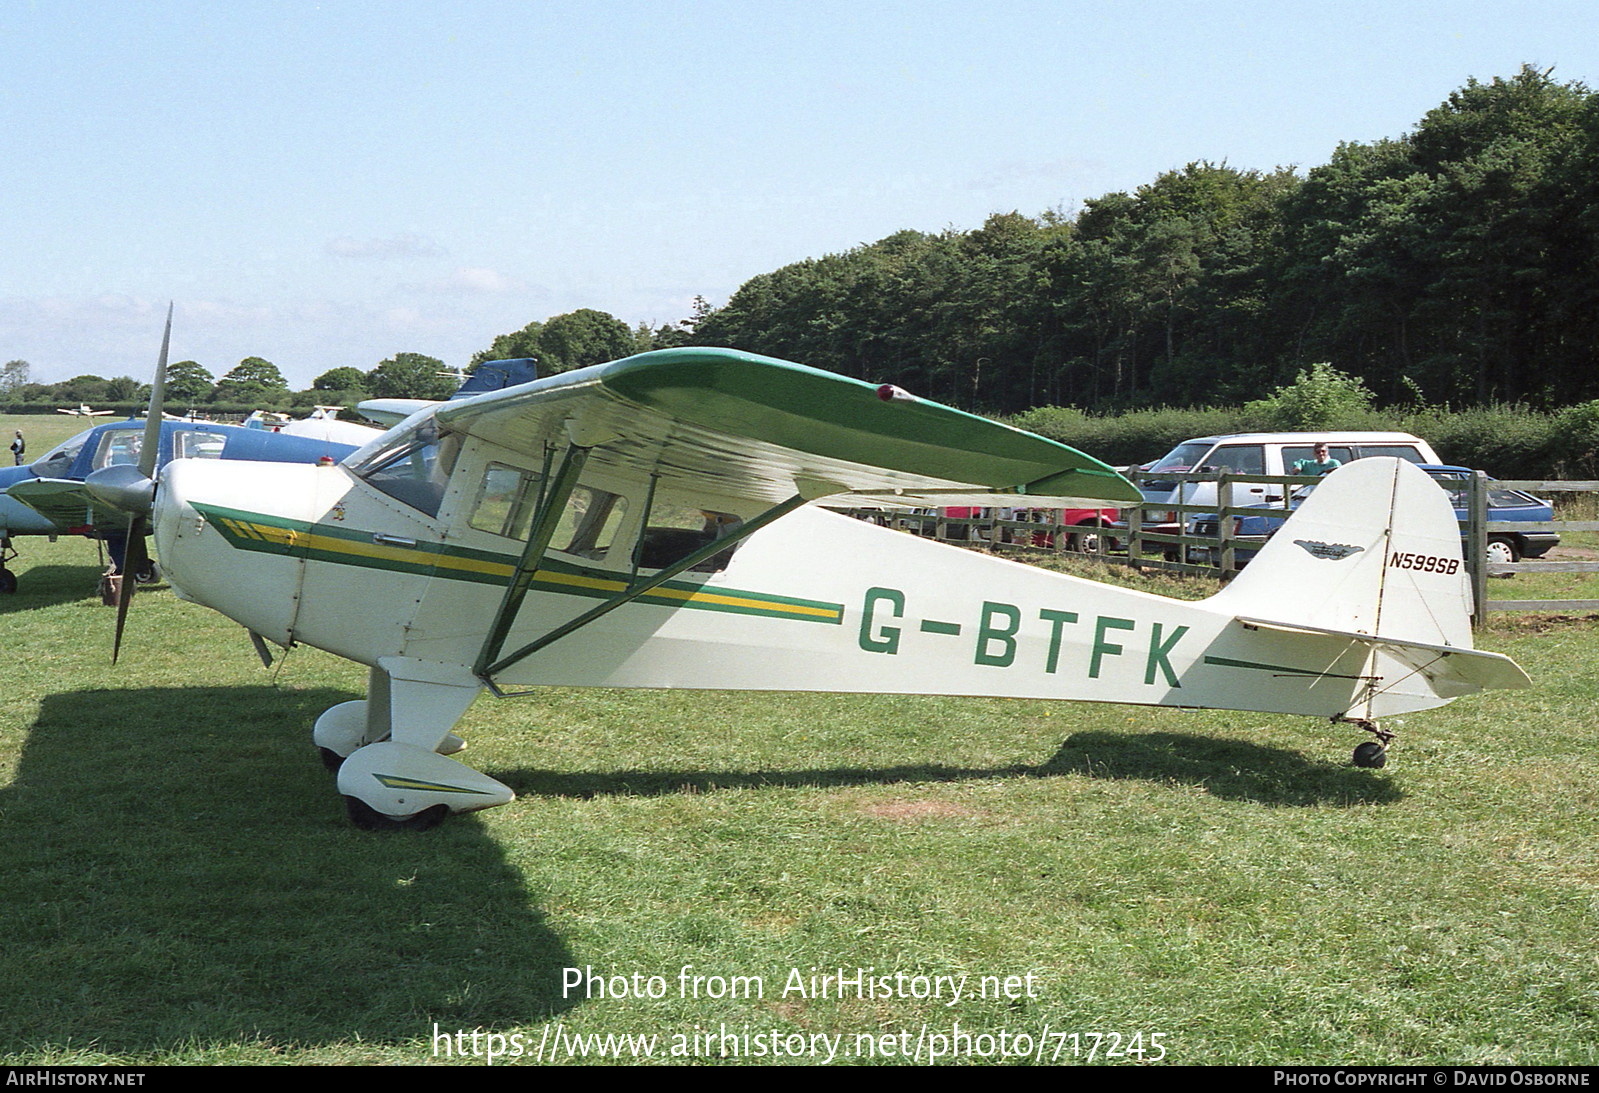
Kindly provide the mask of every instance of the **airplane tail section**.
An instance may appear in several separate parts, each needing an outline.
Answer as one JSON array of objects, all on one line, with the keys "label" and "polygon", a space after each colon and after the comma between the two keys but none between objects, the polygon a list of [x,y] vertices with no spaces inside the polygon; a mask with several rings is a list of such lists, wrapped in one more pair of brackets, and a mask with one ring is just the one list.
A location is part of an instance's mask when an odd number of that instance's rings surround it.
[{"label": "airplane tail section", "polygon": [[[1472,650],[1470,584],[1456,515],[1444,491],[1426,474],[1403,460],[1368,457],[1329,473],[1263,547],[1255,559],[1228,587],[1205,602],[1209,608],[1232,614],[1246,627],[1271,631],[1283,640],[1325,641],[1328,636],[1345,638],[1394,664],[1396,671],[1373,674],[1404,682],[1389,687],[1396,701],[1399,692],[1423,689],[1444,700],[1489,687],[1527,686],[1530,680],[1508,657]],[[1381,690],[1352,715],[1376,717],[1392,711]]]}]

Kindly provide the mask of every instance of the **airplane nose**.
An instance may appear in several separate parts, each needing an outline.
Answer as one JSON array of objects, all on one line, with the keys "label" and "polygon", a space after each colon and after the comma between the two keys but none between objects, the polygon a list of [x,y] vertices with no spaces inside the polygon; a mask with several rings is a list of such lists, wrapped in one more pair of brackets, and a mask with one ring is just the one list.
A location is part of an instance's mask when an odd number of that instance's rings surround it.
[{"label": "airplane nose", "polygon": [[150,515],[156,488],[155,482],[133,465],[118,464],[92,472],[85,480],[85,489],[99,502],[120,512],[135,516]]},{"label": "airplane nose", "polygon": [[157,553],[168,581],[179,597],[211,607],[272,642],[287,646],[293,639],[303,558],[260,529],[280,526],[284,520],[305,520],[303,510],[314,501],[314,492],[298,487],[318,470],[311,466],[202,459],[174,459],[163,469],[155,495],[153,520]]}]

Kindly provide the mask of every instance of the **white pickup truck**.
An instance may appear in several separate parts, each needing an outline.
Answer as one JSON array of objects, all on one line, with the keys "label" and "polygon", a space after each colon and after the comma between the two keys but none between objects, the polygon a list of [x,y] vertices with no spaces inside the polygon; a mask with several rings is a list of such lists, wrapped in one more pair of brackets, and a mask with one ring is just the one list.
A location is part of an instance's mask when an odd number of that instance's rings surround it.
[{"label": "white pickup truck", "polygon": [[[1147,531],[1176,533],[1187,520],[1176,510],[1151,510],[1147,505],[1179,504],[1217,506],[1217,484],[1214,480],[1182,483],[1160,479],[1160,473],[1231,473],[1276,476],[1292,474],[1295,462],[1310,459],[1316,443],[1327,443],[1330,457],[1342,464],[1370,456],[1390,456],[1421,464],[1441,463],[1428,442],[1409,434],[1393,432],[1327,432],[1319,433],[1303,432],[1231,434],[1186,440],[1158,461],[1145,467],[1140,489],[1147,501],[1142,524]],[[1242,482],[1234,488],[1234,506],[1283,500],[1284,486]]]}]

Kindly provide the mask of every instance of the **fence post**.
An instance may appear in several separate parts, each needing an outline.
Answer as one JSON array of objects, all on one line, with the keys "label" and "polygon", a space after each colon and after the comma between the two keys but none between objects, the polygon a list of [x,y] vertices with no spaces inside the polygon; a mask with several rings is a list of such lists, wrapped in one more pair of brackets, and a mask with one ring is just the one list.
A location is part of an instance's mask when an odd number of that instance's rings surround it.
[{"label": "fence post", "polygon": [[1479,470],[1472,474],[1467,483],[1467,533],[1465,539],[1465,555],[1470,574],[1473,606],[1473,627],[1481,627],[1486,623],[1487,605],[1487,561],[1486,538],[1487,502],[1487,479],[1485,473]]},{"label": "fence post", "polygon": [[1233,574],[1235,567],[1235,561],[1233,537],[1235,530],[1235,518],[1228,512],[1233,506],[1233,478],[1231,472],[1222,472],[1218,484],[1218,522],[1217,526],[1220,568],[1224,575]]},{"label": "fence post", "polygon": [[[1142,531],[1143,513],[1143,501],[1142,499],[1129,510],[1128,525],[1128,545],[1127,550],[1129,564],[1138,566],[1143,553]],[[1141,472],[1135,472],[1132,478],[1134,485],[1142,489],[1143,476]]]}]

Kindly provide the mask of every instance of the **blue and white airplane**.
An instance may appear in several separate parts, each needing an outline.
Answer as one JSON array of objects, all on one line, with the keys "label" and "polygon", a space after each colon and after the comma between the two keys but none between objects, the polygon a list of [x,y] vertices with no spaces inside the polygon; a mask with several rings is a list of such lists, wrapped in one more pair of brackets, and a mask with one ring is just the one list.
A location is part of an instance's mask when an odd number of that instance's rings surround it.
[{"label": "blue and white airplane", "polygon": [[[0,593],[16,592],[18,579],[4,564],[17,555],[11,540],[24,535],[82,535],[106,540],[120,571],[128,516],[95,503],[84,488],[84,481],[92,472],[120,465],[138,466],[146,432],[146,420],[133,419],[94,426],[68,439],[31,464],[0,469]],[[315,463],[325,458],[336,463],[360,445],[210,422],[165,419],[159,426],[157,466],[162,468],[172,459],[191,458],[286,463]]]}]

